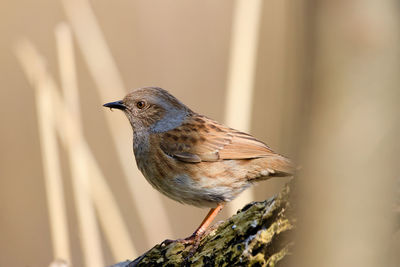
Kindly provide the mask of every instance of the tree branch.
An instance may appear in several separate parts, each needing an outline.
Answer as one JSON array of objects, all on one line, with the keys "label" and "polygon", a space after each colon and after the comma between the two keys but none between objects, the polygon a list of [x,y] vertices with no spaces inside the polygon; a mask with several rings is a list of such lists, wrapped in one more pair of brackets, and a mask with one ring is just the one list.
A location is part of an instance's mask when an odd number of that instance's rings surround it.
[{"label": "tree branch", "polygon": [[176,242],[167,245],[159,244],[154,247],[132,262],[126,261],[113,266],[115,267],[152,266],[162,265],[167,266],[196,265],[202,266],[207,265],[229,266],[238,265],[274,266],[286,259],[294,243],[293,239],[289,235],[293,230],[295,226],[295,218],[290,199],[290,187],[293,181],[287,184],[278,195],[270,199],[260,202],[253,202],[248,204],[239,211],[235,215],[223,222],[211,228],[208,233],[201,241],[199,246],[192,256],[188,257],[193,245],[186,245]]}]

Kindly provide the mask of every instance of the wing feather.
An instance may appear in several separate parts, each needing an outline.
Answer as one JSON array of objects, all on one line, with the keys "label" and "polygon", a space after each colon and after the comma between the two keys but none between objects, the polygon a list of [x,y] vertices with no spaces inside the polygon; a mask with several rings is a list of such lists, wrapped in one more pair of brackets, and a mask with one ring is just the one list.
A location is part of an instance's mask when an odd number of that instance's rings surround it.
[{"label": "wing feather", "polygon": [[250,159],[278,155],[272,151],[267,145],[248,134],[229,128],[201,115],[197,114],[187,119],[181,126],[167,132],[159,133],[161,141],[160,146],[165,153],[182,161],[195,163],[201,161],[213,161],[233,159]]}]

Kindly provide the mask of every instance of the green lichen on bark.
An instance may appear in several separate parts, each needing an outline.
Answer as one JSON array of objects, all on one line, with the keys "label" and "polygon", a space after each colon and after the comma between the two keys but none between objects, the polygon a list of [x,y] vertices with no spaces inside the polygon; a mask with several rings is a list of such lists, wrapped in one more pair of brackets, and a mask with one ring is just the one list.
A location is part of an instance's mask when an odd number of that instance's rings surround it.
[{"label": "green lichen on bark", "polygon": [[247,205],[236,214],[213,229],[201,240],[200,244],[193,254],[189,258],[188,256],[192,249],[192,245],[187,245],[177,242],[166,245],[157,245],[140,257],[128,265],[131,266],[247,266],[276,266],[290,254],[291,249],[293,242],[289,235],[293,231],[295,220],[289,198],[290,196],[290,189],[289,182],[283,189],[278,196],[272,198],[261,202],[253,202]]}]

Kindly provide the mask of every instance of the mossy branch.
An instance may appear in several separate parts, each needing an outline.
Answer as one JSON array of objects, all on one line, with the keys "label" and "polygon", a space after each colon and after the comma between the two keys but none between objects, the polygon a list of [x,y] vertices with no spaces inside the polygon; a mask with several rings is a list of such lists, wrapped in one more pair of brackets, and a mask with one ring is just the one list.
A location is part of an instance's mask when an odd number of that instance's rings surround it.
[{"label": "mossy branch", "polygon": [[282,190],[278,195],[270,199],[260,202],[253,202],[248,204],[240,210],[233,216],[209,230],[208,234],[202,239],[199,246],[191,257],[188,257],[193,245],[187,245],[177,242],[166,245],[160,244],[155,246],[144,254],[132,262],[128,261],[114,265],[119,267],[148,266],[244,266],[248,265],[253,266],[274,266],[286,259],[290,252],[294,242],[290,234],[293,230],[295,226],[295,218],[290,199],[291,181]]}]

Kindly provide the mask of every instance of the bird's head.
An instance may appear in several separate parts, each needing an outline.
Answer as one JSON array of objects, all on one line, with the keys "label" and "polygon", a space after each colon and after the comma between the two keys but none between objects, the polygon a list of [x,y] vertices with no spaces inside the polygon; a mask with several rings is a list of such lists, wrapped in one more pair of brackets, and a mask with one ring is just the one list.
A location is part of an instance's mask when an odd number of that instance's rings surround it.
[{"label": "bird's head", "polygon": [[102,106],[123,110],[127,117],[134,131],[139,131],[164,132],[175,128],[181,125],[184,119],[193,112],[181,102],[162,88],[154,87],[147,87],[134,90],[126,95],[123,100],[107,103]]}]

